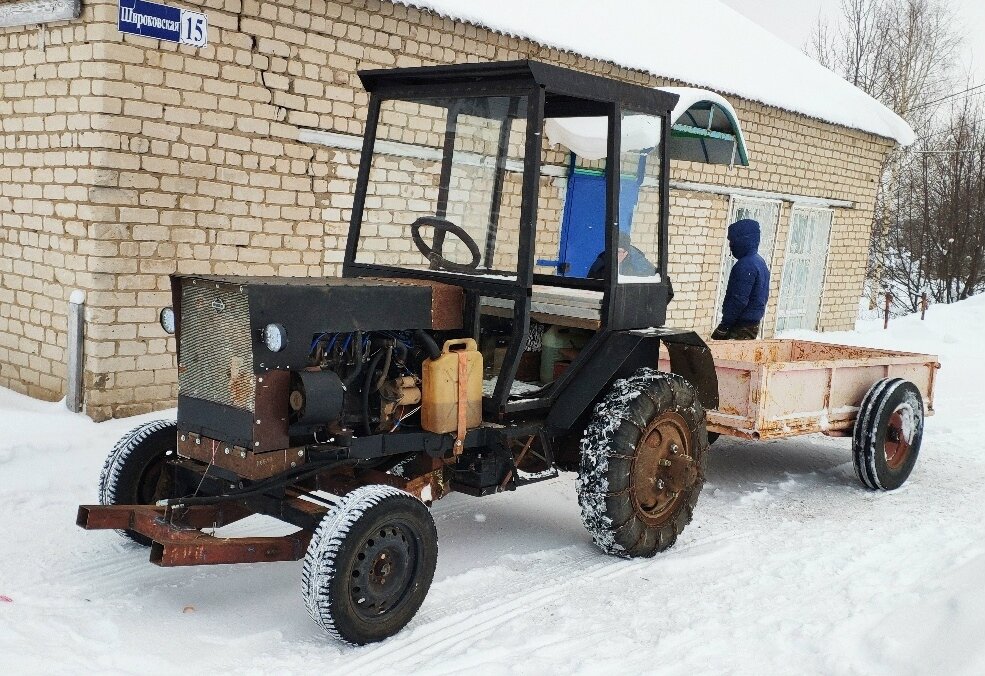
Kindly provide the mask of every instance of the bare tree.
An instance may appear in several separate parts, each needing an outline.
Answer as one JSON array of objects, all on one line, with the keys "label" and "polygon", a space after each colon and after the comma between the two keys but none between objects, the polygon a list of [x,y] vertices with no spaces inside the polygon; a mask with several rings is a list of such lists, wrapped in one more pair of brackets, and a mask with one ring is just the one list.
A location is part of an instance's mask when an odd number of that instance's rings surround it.
[{"label": "bare tree", "polygon": [[[943,0],[841,0],[841,18],[833,28],[820,20],[806,50],[816,59],[899,114],[925,139],[932,131],[932,123],[939,112],[939,100],[952,89],[954,68],[962,39],[953,13]],[[898,290],[925,284],[926,266],[919,260],[906,258],[913,249],[912,232],[903,226],[914,214],[914,195],[920,194],[920,167],[914,165],[919,155],[906,149],[895,149],[887,158],[876,203],[867,276],[873,294],[881,288],[891,286]],[[912,296],[908,290],[904,298]]]},{"label": "bare tree", "polygon": [[906,165],[900,179],[900,188],[893,196],[892,218],[886,225],[886,263],[883,281],[893,291],[901,310],[917,311],[921,293],[927,292],[935,302],[949,303],[985,291],[985,121],[985,106],[966,99],[956,106],[951,114],[914,154],[917,159]]},{"label": "bare tree", "polygon": [[962,40],[953,12],[943,0],[841,0],[841,21],[833,28],[820,19],[806,49],[814,58],[893,110],[917,129],[923,128],[935,111],[929,102],[947,92],[953,84],[953,70]]}]

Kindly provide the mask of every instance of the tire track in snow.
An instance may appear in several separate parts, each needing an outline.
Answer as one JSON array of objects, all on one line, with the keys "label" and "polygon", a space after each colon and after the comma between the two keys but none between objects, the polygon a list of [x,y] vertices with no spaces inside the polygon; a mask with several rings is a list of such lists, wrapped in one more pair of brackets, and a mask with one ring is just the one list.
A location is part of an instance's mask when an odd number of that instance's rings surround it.
[{"label": "tire track in snow", "polygon": [[[564,599],[568,590],[589,580],[610,581],[658,564],[663,559],[674,567],[692,564],[695,557],[720,556],[725,550],[717,546],[722,542],[742,539],[736,535],[726,535],[721,537],[705,540],[673,550],[674,556],[665,555],[656,559],[624,559],[593,552],[562,561],[532,572],[540,579],[556,579],[560,581],[486,602],[488,595],[467,595],[461,599],[449,598],[444,603],[468,608],[415,626],[373,648],[367,648],[363,655],[346,663],[352,674],[370,673],[402,663],[418,663],[421,656],[441,654],[465,643],[476,642],[519,616]],[[598,562],[579,571],[578,565],[593,560]],[[453,577],[439,584],[444,587],[456,581]],[[470,576],[482,569],[478,569],[458,577]],[[433,607],[429,612],[441,612]]]}]

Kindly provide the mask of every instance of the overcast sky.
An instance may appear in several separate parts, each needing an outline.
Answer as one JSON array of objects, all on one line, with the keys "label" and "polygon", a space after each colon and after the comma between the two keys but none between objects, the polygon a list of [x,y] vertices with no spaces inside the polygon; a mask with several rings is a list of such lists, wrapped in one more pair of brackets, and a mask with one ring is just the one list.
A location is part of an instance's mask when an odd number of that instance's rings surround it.
[{"label": "overcast sky", "polygon": [[[783,39],[800,49],[808,39],[820,13],[834,20],[838,14],[841,0],[722,0],[727,4]],[[964,64],[971,74],[972,84],[985,83],[985,0],[946,0],[954,9],[964,27],[965,43]]]}]

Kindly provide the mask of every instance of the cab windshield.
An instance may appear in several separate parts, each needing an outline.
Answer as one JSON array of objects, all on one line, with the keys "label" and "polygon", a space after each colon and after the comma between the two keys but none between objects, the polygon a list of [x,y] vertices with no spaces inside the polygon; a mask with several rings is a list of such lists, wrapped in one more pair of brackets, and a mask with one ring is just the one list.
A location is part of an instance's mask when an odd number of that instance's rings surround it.
[{"label": "cab windshield", "polygon": [[355,258],[356,263],[508,279],[517,279],[520,244],[520,214],[523,180],[527,106],[526,96],[501,96],[461,98],[389,99],[382,101]]}]

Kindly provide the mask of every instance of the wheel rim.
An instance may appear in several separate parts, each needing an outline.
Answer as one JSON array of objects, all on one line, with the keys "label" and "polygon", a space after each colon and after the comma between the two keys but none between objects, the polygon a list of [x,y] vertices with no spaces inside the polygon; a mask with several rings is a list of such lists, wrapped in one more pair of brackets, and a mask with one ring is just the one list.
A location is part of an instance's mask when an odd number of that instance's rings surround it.
[{"label": "wheel rim", "polygon": [[913,411],[909,404],[902,404],[892,412],[887,424],[886,437],[884,448],[887,466],[891,469],[897,469],[903,465],[910,454],[915,428]]},{"label": "wheel rim", "polygon": [[697,481],[697,467],[692,454],[692,433],[686,420],[678,413],[666,412],[657,416],[644,430],[633,467],[631,482],[631,495],[638,515],[650,525],[661,525],[675,512],[679,502],[685,498],[685,494]]},{"label": "wheel rim", "polygon": [[363,542],[351,565],[349,591],[352,604],[358,614],[365,619],[370,620],[394,609],[403,601],[414,584],[418,569],[418,550],[417,541],[407,524],[393,523],[382,527]]},{"label": "wheel rim", "polygon": [[169,450],[149,463],[143,473],[137,487],[137,504],[152,504],[162,499],[172,497],[174,483],[173,478],[173,473],[166,470],[168,463],[174,452]]}]

